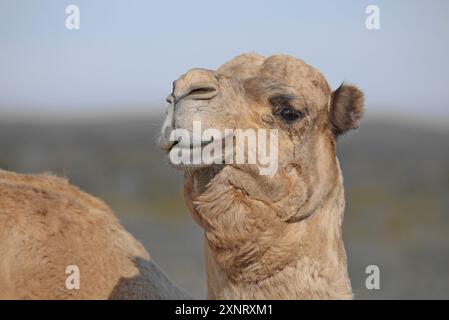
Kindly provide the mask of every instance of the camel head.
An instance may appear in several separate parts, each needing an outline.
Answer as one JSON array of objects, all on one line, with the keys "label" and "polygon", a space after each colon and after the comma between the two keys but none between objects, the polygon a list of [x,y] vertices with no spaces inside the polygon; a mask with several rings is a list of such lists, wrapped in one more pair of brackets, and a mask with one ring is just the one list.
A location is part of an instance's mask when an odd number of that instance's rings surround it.
[{"label": "camel head", "polygon": [[[185,201],[193,216],[205,232],[207,247],[214,255],[214,262],[232,280],[258,280],[266,278],[287,265],[297,256],[301,241],[310,230],[301,223],[312,218],[334,195],[344,196],[340,189],[342,182],[338,161],[336,157],[336,139],[342,134],[357,127],[363,108],[363,95],[356,87],[343,84],[333,92],[321,73],[301,60],[285,55],[265,57],[254,54],[244,54],[222,65],[218,70],[192,69],[173,83],[173,90],[167,100],[169,104],[161,135],[160,145],[167,153],[172,164],[185,172]],[[248,159],[252,149],[245,149],[249,144],[249,134],[239,141],[235,134],[237,129],[252,131],[257,138],[256,149],[261,146],[266,148],[261,153],[273,155],[271,164],[264,158],[257,158],[260,150],[255,151],[256,162],[237,163],[236,158],[239,149]],[[211,156],[205,161],[191,161],[194,152],[209,151],[214,147],[223,152],[206,152]],[[318,232],[304,250],[309,250],[321,240]],[[182,151],[189,151],[190,155],[179,161]],[[172,133],[179,128],[184,133],[176,136]],[[199,138],[198,123],[205,136]],[[343,199],[338,198],[338,205],[344,207]],[[335,220],[339,227],[340,213]],[[189,138],[182,136],[190,134]]]}]

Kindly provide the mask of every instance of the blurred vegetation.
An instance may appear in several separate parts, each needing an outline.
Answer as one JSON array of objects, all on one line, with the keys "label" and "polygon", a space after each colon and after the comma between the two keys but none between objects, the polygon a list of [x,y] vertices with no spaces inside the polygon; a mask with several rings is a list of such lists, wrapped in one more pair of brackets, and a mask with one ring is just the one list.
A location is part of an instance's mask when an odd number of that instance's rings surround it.
[{"label": "blurred vegetation", "polygon": [[[449,130],[436,130],[384,121],[364,121],[360,129],[341,138],[338,145],[339,157],[345,181],[347,208],[345,215],[344,233],[352,282],[357,298],[449,298]],[[150,120],[132,118],[84,123],[33,123],[29,121],[14,121],[0,120],[0,168],[26,173],[49,171],[68,177],[74,184],[106,201],[117,213],[129,230],[140,239],[167,273],[197,297],[205,296],[201,249],[201,234],[188,217],[182,198],[182,180],[180,172],[170,168],[156,144],[161,117],[154,117]],[[375,264],[381,268],[381,291],[368,291],[365,287],[365,266]]]}]

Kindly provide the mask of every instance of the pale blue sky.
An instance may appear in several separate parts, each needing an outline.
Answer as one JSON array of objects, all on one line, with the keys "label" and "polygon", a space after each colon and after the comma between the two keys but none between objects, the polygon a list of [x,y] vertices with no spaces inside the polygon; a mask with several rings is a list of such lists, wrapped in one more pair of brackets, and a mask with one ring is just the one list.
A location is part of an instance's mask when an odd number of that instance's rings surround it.
[{"label": "pale blue sky", "polygon": [[[0,0],[0,111],[104,111],[140,107],[163,107],[162,102],[171,89],[171,82],[191,67],[215,68],[239,53],[252,51],[267,55],[275,53],[287,53],[300,58],[320,69],[334,88],[343,80],[359,85],[366,92],[368,108],[373,112],[449,114],[449,0],[420,1],[406,0],[384,1],[345,0],[295,1],[217,1],[79,0]],[[381,11],[381,30],[371,32],[365,28],[365,9],[368,4],[377,4]],[[65,7],[70,4],[78,5],[81,12],[81,30],[71,32],[65,28]]]}]

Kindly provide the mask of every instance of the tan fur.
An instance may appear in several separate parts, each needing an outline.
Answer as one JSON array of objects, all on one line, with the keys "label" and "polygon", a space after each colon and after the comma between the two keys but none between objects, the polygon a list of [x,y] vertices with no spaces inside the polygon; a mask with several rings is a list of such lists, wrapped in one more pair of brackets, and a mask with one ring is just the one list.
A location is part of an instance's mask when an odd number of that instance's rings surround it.
[{"label": "tan fur", "polygon": [[[352,297],[341,231],[344,207],[344,194],[341,174],[335,148],[336,136],[356,126],[363,108],[362,93],[354,87],[345,86],[332,93],[326,81],[319,71],[295,58],[284,55],[265,57],[254,54],[246,54],[237,57],[216,70],[192,69],[174,83],[174,90],[168,100],[170,105],[162,131],[161,147],[168,152],[173,146],[168,136],[173,128],[192,129],[192,120],[200,120],[205,128],[279,129],[279,170],[272,176],[260,176],[255,165],[216,165],[182,166],[185,173],[185,201],[194,219],[204,230],[208,297],[214,299],[348,299]],[[290,96],[292,107],[302,113],[302,118],[288,125],[274,113],[273,101],[279,101],[278,95]],[[197,88],[209,88],[202,91]]]},{"label": "tan fur", "polygon": [[[119,223],[111,211],[104,203],[69,184],[66,180],[46,174],[37,176],[21,175],[0,170],[0,299],[160,299],[183,298],[187,296],[174,286],[150,259],[148,254],[140,243],[133,238]],[[80,290],[68,290],[65,285],[67,276],[66,269],[70,265],[77,265],[80,270]]]}]

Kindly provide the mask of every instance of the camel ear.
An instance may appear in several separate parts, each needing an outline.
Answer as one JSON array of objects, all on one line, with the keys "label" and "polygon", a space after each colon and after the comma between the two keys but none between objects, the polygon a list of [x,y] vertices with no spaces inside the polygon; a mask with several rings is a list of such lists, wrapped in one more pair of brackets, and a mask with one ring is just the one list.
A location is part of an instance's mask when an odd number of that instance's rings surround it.
[{"label": "camel ear", "polygon": [[355,86],[342,84],[341,86],[332,93],[332,97],[330,109],[330,122],[331,128],[335,135],[338,136],[352,129],[358,128],[358,124],[363,114],[364,102],[364,97],[362,92]]}]

